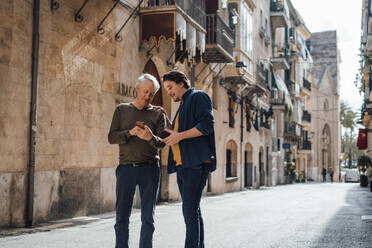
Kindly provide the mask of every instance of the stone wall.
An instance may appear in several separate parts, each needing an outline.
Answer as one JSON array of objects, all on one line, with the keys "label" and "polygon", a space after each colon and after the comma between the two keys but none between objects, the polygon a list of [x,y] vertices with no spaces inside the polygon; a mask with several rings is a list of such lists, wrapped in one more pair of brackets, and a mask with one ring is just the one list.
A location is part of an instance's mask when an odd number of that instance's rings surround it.
[{"label": "stone wall", "polygon": [[0,108],[0,158],[1,162],[0,169],[0,226],[22,226],[24,219],[26,196],[26,189],[25,184],[27,175],[26,173],[28,158],[28,129],[29,125],[31,72],[32,26],[32,1],[21,1],[5,0],[0,2]]}]

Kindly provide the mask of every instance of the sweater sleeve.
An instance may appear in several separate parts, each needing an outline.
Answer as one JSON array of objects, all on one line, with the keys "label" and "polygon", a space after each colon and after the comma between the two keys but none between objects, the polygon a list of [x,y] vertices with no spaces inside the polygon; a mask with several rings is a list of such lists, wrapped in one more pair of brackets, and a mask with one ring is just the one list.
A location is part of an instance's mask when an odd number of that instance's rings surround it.
[{"label": "sweater sleeve", "polygon": [[160,137],[157,136],[165,129],[166,125],[166,119],[164,114],[162,113],[159,114],[159,115],[155,129],[154,131],[153,129],[153,135],[152,139],[148,141],[150,145],[154,147],[155,148],[160,149],[164,147],[165,145],[165,144]]},{"label": "sweater sleeve", "polygon": [[129,130],[121,130],[120,127],[120,117],[121,113],[119,108],[118,106],[115,110],[111,124],[108,136],[108,142],[111,144],[126,144],[129,140],[131,137]]}]

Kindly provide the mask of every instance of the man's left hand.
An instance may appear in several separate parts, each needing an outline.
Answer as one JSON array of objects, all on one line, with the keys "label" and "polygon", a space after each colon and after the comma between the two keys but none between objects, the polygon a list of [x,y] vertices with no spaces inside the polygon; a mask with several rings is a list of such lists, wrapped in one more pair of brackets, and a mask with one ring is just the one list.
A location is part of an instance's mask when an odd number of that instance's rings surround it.
[{"label": "man's left hand", "polygon": [[166,138],[162,140],[167,144],[165,145],[167,145],[171,146],[176,144],[180,142],[182,139],[181,134],[179,132],[172,130],[166,128],[166,129],[163,130],[167,131],[170,135]]},{"label": "man's left hand", "polygon": [[152,139],[153,135],[153,134],[150,128],[146,125],[145,125],[144,129],[139,128],[137,132],[137,136],[142,139],[148,141]]}]

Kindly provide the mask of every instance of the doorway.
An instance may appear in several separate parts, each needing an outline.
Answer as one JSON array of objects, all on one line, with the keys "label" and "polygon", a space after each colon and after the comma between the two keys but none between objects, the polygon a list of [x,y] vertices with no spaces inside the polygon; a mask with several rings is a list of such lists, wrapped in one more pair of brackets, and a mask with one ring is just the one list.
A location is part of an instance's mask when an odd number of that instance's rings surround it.
[{"label": "doorway", "polygon": [[253,184],[253,172],[252,153],[252,147],[250,144],[246,144],[245,150],[244,153],[244,187],[251,187]]},{"label": "doorway", "polygon": [[[167,164],[163,161],[162,160],[162,151],[159,152],[160,159],[160,163],[161,175],[159,185],[158,196],[157,201],[160,202],[164,201],[168,201],[168,195],[169,177],[167,171]],[[158,80],[160,87],[156,94],[155,95],[151,104],[157,106],[163,106],[162,89],[160,78],[158,71],[154,62],[150,59],[146,64],[144,68],[143,73],[147,73],[152,75],[153,76]]]}]

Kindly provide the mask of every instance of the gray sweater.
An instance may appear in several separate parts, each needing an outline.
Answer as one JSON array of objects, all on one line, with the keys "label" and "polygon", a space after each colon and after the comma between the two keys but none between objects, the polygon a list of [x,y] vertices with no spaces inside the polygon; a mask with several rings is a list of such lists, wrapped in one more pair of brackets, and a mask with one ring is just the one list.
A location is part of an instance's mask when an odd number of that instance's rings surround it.
[{"label": "gray sweater", "polygon": [[[154,109],[151,105],[139,111],[132,103],[124,103],[118,105],[115,110],[108,136],[108,140],[110,144],[119,144],[119,156],[120,164],[126,164],[136,162],[155,161],[160,159],[158,151],[161,148],[165,146],[158,136],[165,128],[166,122],[164,114],[160,111]],[[143,140],[135,136],[130,135],[129,130],[135,126],[136,121],[141,121],[151,129],[155,137],[154,137],[149,141]]]}]

